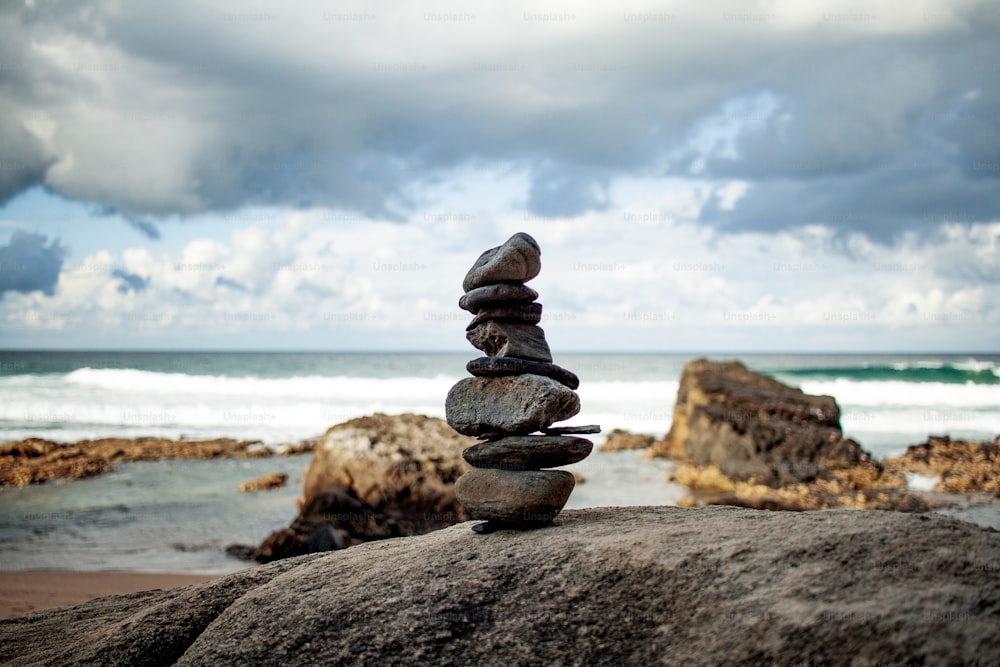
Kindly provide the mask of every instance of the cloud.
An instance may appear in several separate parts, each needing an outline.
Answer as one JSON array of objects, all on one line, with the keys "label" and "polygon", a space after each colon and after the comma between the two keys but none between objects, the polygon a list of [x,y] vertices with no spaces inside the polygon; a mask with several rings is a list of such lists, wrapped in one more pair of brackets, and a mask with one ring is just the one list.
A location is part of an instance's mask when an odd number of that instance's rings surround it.
[{"label": "cloud", "polygon": [[111,276],[118,278],[123,282],[119,286],[119,291],[123,293],[130,291],[141,292],[148,287],[149,281],[136,274],[119,269],[112,269]]},{"label": "cloud", "polygon": [[149,239],[156,240],[160,238],[160,233],[158,227],[154,224],[148,221],[132,219],[127,219],[126,222],[132,227],[137,230]]},{"label": "cloud", "polygon": [[[495,246],[517,231],[531,232],[542,246],[543,271],[532,283],[544,305],[542,325],[555,352],[583,350],[786,350],[989,350],[1000,329],[1000,276],[1000,225],[943,225],[926,237],[910,233],[891,248],[858,233],[841,233],[820,225],[776,232],[736,231],[723,234],[684,220],[684,211],[697,203],[660,191],[655,180],[631,186],[626,199],[642,202],[643,208],[622,209],[622,193],[612,190],[607,210],[591,211],[572,220],[528,219],[516,211],[495,219],[485,232],[454,221],[454,215],[421,215],[410,224],[349,222],[327,225],[323,212],[289,213],[277,221],[234,226],[226,239],[197,238],[170,252],[133,247],[117,253],[101,251],[62,269],[55,294],[9,292],[1,303],[0,336],[13,345],[47,344],[61,347],[97,345],[220,348],[442,350],[474,352],[463,338],[469,315],[457,307],[462,277],[482,249]],[[644,217],[644,210],[670,213]]]},{"label": "cloud", "polygon": [[[0,202],[39,183],[63,196],[112,208],[137,222],[257,206],[349,209],[377,219],[406,220],[420,206],[413,193],[463,168],[516,170],[527,174],[522,202],[532,214],[548,217],[577,216],[604,209],[610,188],[621,179],[650,177],[747,182],[746,193],[732,207],[708,206],[704,221],[720,230],[782,230],[818,223],[888,241],[911,229],[928,234],[947,219],[987,223],[1000,217],[1000,140],[995,121],[1000,100],[998,17],[988,0],[944,4],[889,2],[852,11],[833,2],[633,3],[611,9],[597,4],[547,5],[547,14],[528,4],[481,2],[470,21],[442,21],[417,2],[380,6],[356,18],[306,3],[252,12],[237,4],[170,3],[168,8],[141,4],[52,2],[0,8],[1,56],[10,74],[0,84],[0,137],[12,168],[0,173]],[[131,223],[151,235],[151,222]]]},{"label": "cloud", "polygon": [[54,294],[66,252],[57,239],[47,243],[47,236],[19,231],[15,231],[6,246],[0,246],[0,295],[9,292],[20,292],[25,293],[37,291],[49,296]]}]

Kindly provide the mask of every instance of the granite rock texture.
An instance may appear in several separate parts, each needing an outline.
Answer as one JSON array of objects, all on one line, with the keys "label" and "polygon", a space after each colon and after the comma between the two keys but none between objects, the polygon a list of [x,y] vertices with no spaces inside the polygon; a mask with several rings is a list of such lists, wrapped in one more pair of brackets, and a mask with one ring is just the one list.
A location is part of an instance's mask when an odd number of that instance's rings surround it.
[{"label": "granite rock texture", "polygon": [[422,536],[375,542],[330,554],[306,556],[246,570],[197,586],[96,599],[82,605],[38,612],[0,622],[0,663],[26,665],[84,663],[154,665],[308,664],[352,665],[417,664],[453,665],[592,664],[993,664],[1000,661],[1000,633],[995,632],[1000,606],[1000,533],[940,516],[852,510],[793,513],[714,507],[696,509],[632,507],[562,511],[552,528],[474,535],[466,523]]}]

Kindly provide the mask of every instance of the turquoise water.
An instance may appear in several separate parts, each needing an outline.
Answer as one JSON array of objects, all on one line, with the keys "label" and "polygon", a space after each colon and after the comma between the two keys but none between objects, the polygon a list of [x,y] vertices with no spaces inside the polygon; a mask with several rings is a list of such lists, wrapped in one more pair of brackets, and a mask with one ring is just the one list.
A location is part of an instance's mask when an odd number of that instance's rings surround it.
[{"label": "turquoise water", "polygon": [[[0,441],[35,436],[64,441],[106,436],[237,437],[278,445],[317,436],[333,424],[374,412],[414,412],[443,417],[444,398],[474,354],[413,354],[94,352],[0,352]],[[306,456],[242,461],[167,461],[119,465],[113,474],[86,480],[64,481],[20,489],[0,489],[0,568],[11,570],[54,568],[85,570],[124,569],[147,571],[225,572],[246,565],[224,555],[226,544],[256,543],[294,518]],[[712,355],[716,359],[739,358],[750,367],[815,394],[833,395],[841,406],[843,430],[878,457],[897,454],[933,433],[981,439],[1000,434],[1000,355]],[[692,354],[566,354],[555,361],[580,375],[581,414],[571,422],[663,435],[669,428],[680,372]],[[644,459],[635,452],[596,454],[573,467],[588,480],[575,491],[567,507],[676,503],[684,489],[661,481],[673,464]],[[249,495],[236,492],[237,483],[278,470],[290,473],[288,488]]]}]

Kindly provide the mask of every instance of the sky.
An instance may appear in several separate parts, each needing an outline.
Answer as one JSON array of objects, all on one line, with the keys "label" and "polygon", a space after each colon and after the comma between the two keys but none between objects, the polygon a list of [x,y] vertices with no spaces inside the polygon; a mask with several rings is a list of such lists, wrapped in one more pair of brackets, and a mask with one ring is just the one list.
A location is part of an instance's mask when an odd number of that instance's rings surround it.
[{"label": "sky", "polygon": [[463,329],[470,316],[457,306],[463,276],[480,253],[521,230],[537,238],[542,250],[542,273],[532,283],[544,308],[541,322],[553,351],[996,352],[1000,335],[1000,7],[991,0],[658,2],[281,2],[72,2],[23,0],[0,3],[0,348],[363,350],[470,351]]}]

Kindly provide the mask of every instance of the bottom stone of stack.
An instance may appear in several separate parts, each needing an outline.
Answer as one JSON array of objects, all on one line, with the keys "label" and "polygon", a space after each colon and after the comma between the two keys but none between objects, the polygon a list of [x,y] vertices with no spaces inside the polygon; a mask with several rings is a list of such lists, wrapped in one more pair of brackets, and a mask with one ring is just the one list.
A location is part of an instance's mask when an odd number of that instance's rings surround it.
[{"label": "bottom stone of stack", "polygon": [[575,486],[575,479],[571,473],[560,470],[535,470],[517,471],[493,469],[473,469],[458,479],[455,486],[456,498],[473,518],[492,521],[511,527],[522,528],[540,527],[549,524],[563,508]]}]

